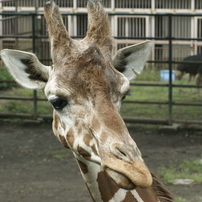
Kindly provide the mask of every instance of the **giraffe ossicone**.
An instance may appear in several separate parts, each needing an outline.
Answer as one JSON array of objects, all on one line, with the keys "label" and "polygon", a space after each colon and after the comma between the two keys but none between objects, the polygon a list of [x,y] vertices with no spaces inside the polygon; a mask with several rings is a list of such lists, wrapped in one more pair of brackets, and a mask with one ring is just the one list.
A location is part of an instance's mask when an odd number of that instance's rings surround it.
[{"label": "giraffe ossicone", "polygon": [[46,66],[41,63],[33,53],[6,49],[1,51],[1,57],[11,74],[21,86],[31,89],[42,89],[48,100],[53,106],[53,130],[55,135],[65,147],[71,149],[77,161],[84,179],[94,201],[119,201],[117,198],[118,192],[122,194],[123,201],[140,201],[137,196],[137,190],[147,190],[147,192],[154,195],[156,200],[149,201],[158,201],[157,195],[151,186],[154,184],[152,175],[143,160],[140,152],[136,144],[130,135],[124,122],[119,114],[119,111],[122,99],[126,96],[129,90],[129,80],[135,77],[134,70],[137,74],[141,72],[149,56],[152,46],[152,42],[148,41],[121,49],[112,58],[113,39],[110,28],[108,17],[99,1],[93,0],[89,0],[87,5],[88,11],[88,30],[85,38],[79,41],[71,38],[63,23],[62,18],[57,5],[52,1],[47,2],[44,7],[44,13],[47,24],[51,47],[52,66]]}]

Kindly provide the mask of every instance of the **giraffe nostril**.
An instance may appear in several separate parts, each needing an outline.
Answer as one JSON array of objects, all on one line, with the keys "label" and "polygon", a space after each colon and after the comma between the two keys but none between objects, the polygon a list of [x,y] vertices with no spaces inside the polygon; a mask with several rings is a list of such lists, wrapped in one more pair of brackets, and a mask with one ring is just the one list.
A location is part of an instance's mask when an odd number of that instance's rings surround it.
[{"label": "giraffe nostril", "polygon": [[122,155],[126,157],[129,156],[125,153],[127,152],[123,152],[125,151],[118,149],[120,148],[117,148],[118,152]]},{"label": "giraffe nostril", "polygon": [[116,146],[114,149],[114,152],[113,152],[115,156],[116,157],[123,160],[127,161],[131,160],[131,156],[130,151],[129,151],[125,148],[124,147],[120,147]]},{"label": "giraffe nostril", "polygon": [[113,144],[112,150],[115,157],[122,160],[129,162],[130,161],[136,161],[140,160],[141,154],[141,153],[137,151],[139,151],[137,147],[133,146],[128,146],[120,144],[119,146],[119,144],[115,144],[114,146]]}]

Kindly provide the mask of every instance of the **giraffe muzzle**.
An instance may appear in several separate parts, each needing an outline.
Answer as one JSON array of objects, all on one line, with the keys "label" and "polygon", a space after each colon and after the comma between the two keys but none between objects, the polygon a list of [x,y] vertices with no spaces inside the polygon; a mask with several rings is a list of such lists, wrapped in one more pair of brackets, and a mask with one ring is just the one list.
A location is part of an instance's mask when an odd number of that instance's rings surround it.
[{"label": "giraffe muzzle", "polygon": [[131,190],[136,188],[137,186],[130,180],[126,177],[120,173],[114,172],[116,171],[109,169],[111,168],[105,168],[105,171],[107,174],[118,186],[127,190]]},{"label": "giraffe muzzle", "polygon": [[142,188],[147,188],[151,187],[153,180],[150,172],[144,163],[140,163],[140,164],[133,167],[132,165],[129,165],[130,169],[129,170],[126,165],[125,171],[120,168],[122,167],[121,164],[119,169],[113,169],[113,166],[107,167],[104,168],[105,171],[112,180],[120,187],[127,190],[131,190],[137,187]]},{"label": "giraffe muzzle", "polygon": [[104,169],[108,175],[116,184],[122,188],[129,190],[133,189],[137,187],[144,188],[149,188],[152,184],[152,178],[151,174],[149,170],[145,164],[137,147],[128,147],[121,144],[114,144],[112,151],[110,156],[105,155],[103,159],[102,160],[102,165]]}]

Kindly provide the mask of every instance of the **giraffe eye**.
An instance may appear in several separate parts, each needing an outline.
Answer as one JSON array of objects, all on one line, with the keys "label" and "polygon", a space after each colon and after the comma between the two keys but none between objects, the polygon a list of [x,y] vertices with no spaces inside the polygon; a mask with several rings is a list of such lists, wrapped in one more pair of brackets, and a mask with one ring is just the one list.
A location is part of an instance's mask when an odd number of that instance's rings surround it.
[{"label": "giraffe eye", "polygon": [[68,103],[69,102],[65,99],[59,98],[55,98],[57,99],[53,99],[49,100],[49,101],[56,110],[60,110],[61,111]]},{"label": "giraffe eye", "polygon": [[122,98],[121,101],[125,100],[126,97],[131,95],[130,92],[132,90],[128,90]]},{"label": "giraffe eye", "polygon": [[121,101],[125,100],[125,99],[127,95],[124,95],[121,100]]}]

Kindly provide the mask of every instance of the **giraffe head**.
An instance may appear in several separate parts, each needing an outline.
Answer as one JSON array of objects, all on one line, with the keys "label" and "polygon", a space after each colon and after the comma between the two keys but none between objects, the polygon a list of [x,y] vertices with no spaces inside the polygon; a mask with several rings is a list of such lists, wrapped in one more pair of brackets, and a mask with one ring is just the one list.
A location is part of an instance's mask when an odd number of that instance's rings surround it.
[{"label": "giraffe head", "polygon": [[88,5],[88,29],[86,37],[80,41],[75,40],[70,37],[64,25],[58,8],[54,1],[50,1],[45,4],[44,13],[47,23],[51,46],[52,66],[46,66],[42,65],[34,54],[21,51],[11,50],[1,50],[1,56],[5,64],[17,82],[26,88],[43,90],[49,102],[52,104],[54,112],[53,119],[53,130],[55,134],[64,146],[72,150],[76,158],[85,163],[89,161],[99,165],[117,185],[125,189],[132,189],[136,187],[146,188],[151,186],[152,182],[152,177],[141,156],[141,154],[136,144],[130,135],[119,113],[119,109],[121,104],[122,99],[126,96],[129,90],[129,80],[135,77],[134,71],[140,73],[149,55],[152,43],[149,41],[122,49],[117,52],[114,57],[111,56],[113,41],[107,16],[100,2],[95,0],[89,0]]}]

